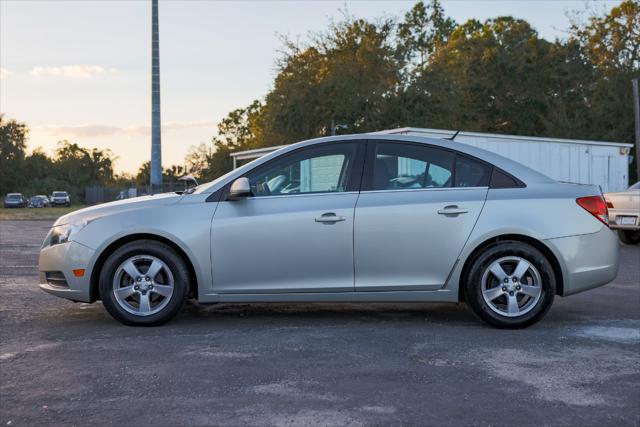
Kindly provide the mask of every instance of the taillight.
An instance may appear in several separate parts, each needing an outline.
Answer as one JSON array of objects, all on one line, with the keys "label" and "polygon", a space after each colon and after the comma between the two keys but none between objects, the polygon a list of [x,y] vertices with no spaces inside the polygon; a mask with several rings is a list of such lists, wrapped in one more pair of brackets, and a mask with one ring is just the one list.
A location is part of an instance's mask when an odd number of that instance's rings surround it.
[{"label": "taillight", "polygon": [[576,199],[576,202],[583,208],[607,226],[609,226],[609,222],[608,209],[607,204],[602,196],[590,196],[588,197],[583,197]]},{"label": "taillight", "polygon": [[614,207],[613,203],[610,200],[606,199],[605,199],[607,207],[608,208],[609,208],[613,209]]}]

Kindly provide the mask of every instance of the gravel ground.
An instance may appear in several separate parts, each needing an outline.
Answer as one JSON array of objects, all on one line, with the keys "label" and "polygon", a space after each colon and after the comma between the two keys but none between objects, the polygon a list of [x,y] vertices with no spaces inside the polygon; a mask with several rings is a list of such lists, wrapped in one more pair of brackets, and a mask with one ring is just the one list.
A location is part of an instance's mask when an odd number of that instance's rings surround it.
[{"label": "gravel ground", "polygon": [[160,328],[129,328],[110,319],[101,304],[75,304],[46,294],[38,289],[37,254],[50,221],[0,221],[0,425],[272,425],[281,426],[328,425],[640,425],[640,247],[621,246],[621,269],[616,282],[569,298],[558,298],[547,317],[538,325],[519,331],[494,330],[477,321],[463,304],[253,304],[198,306],[191,303],[174,321]]}]

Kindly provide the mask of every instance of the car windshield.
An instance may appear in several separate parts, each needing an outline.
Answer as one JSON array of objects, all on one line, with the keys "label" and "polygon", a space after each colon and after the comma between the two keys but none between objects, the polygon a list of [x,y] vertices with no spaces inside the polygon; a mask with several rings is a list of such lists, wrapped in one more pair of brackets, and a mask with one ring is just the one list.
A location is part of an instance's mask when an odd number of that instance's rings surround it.
[{"label": "car windshield", "polygon": [[29,199],[33,202],[37,201],[41,198],[38,196],[33,196]]},{"label": "car windshield", "polygon": [[21,195],[19,194],[10,194],[8,195],[7,196],[7,200],[17,200],[21,198]]},{"label": "car windshield", "polygon": [[53,195],[55,197],[66,197],[67,195],[67,193],[65,192],[54,192]]},{"label": "car windshield", "polygon": [[640,189],[640,182],[638,182],[629,187],[629,190],[636,190]]}]

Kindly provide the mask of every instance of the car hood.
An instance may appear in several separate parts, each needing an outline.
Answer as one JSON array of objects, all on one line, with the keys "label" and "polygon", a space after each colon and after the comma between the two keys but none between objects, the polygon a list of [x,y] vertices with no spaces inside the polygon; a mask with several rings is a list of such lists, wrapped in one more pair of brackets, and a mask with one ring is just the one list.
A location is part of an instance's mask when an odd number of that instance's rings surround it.
[{"label": "car hood", "polygon": [[130,211],[177,203],[183,196],[175,193],[164,193],[155,195],[134,198],[111,202],[93,206],[75,211],[61,217],[53,224],[55,226],[86,221],[92,221],[103,216],[126,211]]}]

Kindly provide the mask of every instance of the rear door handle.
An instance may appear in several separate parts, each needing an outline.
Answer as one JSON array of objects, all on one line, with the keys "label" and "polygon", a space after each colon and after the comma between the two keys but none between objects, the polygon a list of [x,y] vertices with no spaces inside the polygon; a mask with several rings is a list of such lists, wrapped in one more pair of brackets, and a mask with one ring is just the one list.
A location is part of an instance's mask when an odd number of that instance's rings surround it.
[{"label": "rear door handle", "polygon": [[315,222],[324,223],[333,223],[346,220],[346,217],[342,216],[337,216],[335,213],[332,212],[323,214],[319,217],[315,217]]},{"label": "rear door handle", "polygon": [[457,215],[461,214],[468,213],[468,209],[460,208],[459,209],[457,205],[449,205],[451,206],[446,206],[446,207],[437,211],[438,214],[445,215]]}]

